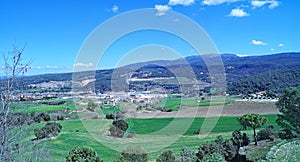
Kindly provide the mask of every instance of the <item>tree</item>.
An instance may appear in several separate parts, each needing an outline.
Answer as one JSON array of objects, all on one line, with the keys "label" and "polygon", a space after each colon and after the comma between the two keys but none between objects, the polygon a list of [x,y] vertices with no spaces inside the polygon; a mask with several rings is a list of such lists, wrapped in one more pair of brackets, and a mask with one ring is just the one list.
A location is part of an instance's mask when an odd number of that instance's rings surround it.
[{"label": "tree", "polygon": [[[13,152],[14,154],[12,144],[18,141],[21,135],[22,131],[22,125],[17,125],[19,118],[10,118],[11,112],[13,108],[13,102],[16,102],[16,99],[14,97],[14,89],[19,88],[16,82],[18,76],[23,75],[30,68],[29,66],[32,61],[25,62],[22,58],[25,47],[19,49],[14,43],[12,51],[7,53],[3,55],[4,64],[2,69],[5,70],[2,72],[6,75],[5,78],[0,80],[0,98],[1,102],[0,113],[0,143],[1,141],[0,150],[0,161],[19,161],[11,159],[19,157],[16,155],[12,156]],[[9,134],[9,131],[16,127],[19,127],[19,131],[13,134]],[[23,148],[19,145],[18,149]]]},{"label": "tree", "polygon": [[249,127],[253,129],[255,145],[257,145],[257,138],[256,129],[259,128],[264,125],[267,121],[268,120],[264,117],[258,114],[246,114],[242,116],[237,119],[239,122],[244,128],[245,130],[248,126]]},{"label": "tree", "polygon": [[53,137],[57,136],[61,131],[62,127],[59,123],[52,122],[54,123],[47,123],[43,128],[39,129],[34,129],[34,133],[37,139],[40,139]]},{"label": "tree", "polygon": [[102,162],[102,161],[93,148],[85,146],[77,146],[73,148],[69,151],[67,158],[66,156],[66,161],[69,162]]},{"label": "tree", "polygon": [[213,154],[205,155],[201,161],[202,162],[226,162],[226,161],[223,156],[219,153],[211,153]]},{"label": "tree", "polygon": [[278,117],[277,121],[276,121],[284,130],[282,131],[286,133],[286,135],[285,136],[289,138],[295,137],[296,135],[299,136],[300,134],[300,117],[299,119],[300,113],[300,87],[295,87],[297,88],[292,88],[286,89],[282,95],[280,96],[278,101],[276,105],[281,113]]},{"label": "tree", "polygon": [[171,150],[167,150],[165,151],[158,157],[157,162],[174,162],[175,158],[175,156],[174,156],[172,151]]},{"label": "tree", "polygon": [[128,128],[128,124],[123,120],[117,120],[113,121],[113,122],[109,129],[110,135],[116,137],[121,138],[123,137],[125,133]]},{"label": "tree", "polygon": [[127,147],[123,152],[122,150],[121,157],[116,161],[119,162],[147,162],[148,160],[148,155],[141,147],[137,146],[131,146]]}]

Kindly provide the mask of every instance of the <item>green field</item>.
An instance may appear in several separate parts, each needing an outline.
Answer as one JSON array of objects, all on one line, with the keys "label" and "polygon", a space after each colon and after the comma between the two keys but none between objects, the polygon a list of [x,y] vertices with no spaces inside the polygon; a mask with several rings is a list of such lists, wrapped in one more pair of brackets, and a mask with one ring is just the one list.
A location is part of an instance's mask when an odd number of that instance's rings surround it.
[{"label": "green field", "polygon": [[[198,146],[204,142],[214,140],[216,136],[221,134],[225,137],[230,138],[232,131],[241,128],[236,119],[238,117],[220,117],[216,125],[206,139],[202,139],[196,134],[194,134],[201,126],[205,119],[206,118],[196,118],[193,120],[189,118],[164,118],[142,119],[126,119],[130,125],[130,131],[135,132],[136,133],[136,137],[124,140],[136,144],[141,142],[143,148],[150,148],[161,145],[163,149],[170,149],[174,151],[174,153],[179,154],[180,150],[183,146],[187,146],[196,151]],[[50,150],[50,156],[49,161],[64,161],[64,158],[72,147],[77,146],[89,146],[94,148],[104,161],[113,161],[120,153],[113,149],[118,147],[122,141],[118,139],[110,139],[112,143],[107,145],[107,141],[103,140],[107,136],[103,136],[111,123],[111,120],[87,120],[83,121],[77,120],[70,120],[66,121],[59,121],[63,127],[61,134],[55,138],[50,140],[47,145]],[[273,124],[278,128],[275,122],[277,115],[266,115],[268,122],[266,125]],[[149,154],[151,161],[155,160],[158,155],[162,152],[162,150],[158,150]],[[164,143],[170,142],[164,139],[178,139],[168,145],[164,145]],[[187,129],[183,136],[178,135],[179,131],[184,129],[187,127]],[[40,127],[46,123],[42,123],[31,126],[31,130],[36,127]],[[247,130],[245,131],[251,136],[253,131]],[[187,122],[192,122],[190,127],[185,126]],[[163,130],[167,127],[170,127],[167,132],[158,130]],[[174,127],[169,125],[173,122],[177,123]],[[33,131],[30,137],[34,138]],[[125,143],[122,147],[126,147]]]},{"label": "green field", "polygon": [[211,101],[207,100],[201,100],[199,101],[195,98],[177,98],[173,96],[169,96],[168,98],[162,99],[162,100],[158,105],[158,106],[171,109],[174,111],[176,111],[178,110],[180,106],[191,107],[208,106],[214,106],[227,104],[233,101],[233,98],[228,97],[224,99],[222,98],[212,99]]}]

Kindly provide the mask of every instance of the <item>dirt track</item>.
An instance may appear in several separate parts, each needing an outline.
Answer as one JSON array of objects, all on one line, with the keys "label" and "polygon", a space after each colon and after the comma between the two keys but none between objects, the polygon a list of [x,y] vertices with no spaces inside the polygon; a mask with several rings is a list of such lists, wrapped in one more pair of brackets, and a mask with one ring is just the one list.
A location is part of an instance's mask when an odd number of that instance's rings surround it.
[{"label": "dirt track", "polygon": [[215,106],[207,107],[209,106],[201,107],[185,107],[180,110],[181,111],[173,112],[163,112],[155,111],[157,112],[149,111],[143,111],[137,112],[133,114],[126,114],[127,117],[144,118],[155,118],[176,117],[201,117],[222,116],[240,116],[244,114],[250,113],[265,114],[278,114],[279,112],[277,108],[276,107],[274,102],[247,102],[240,101],[236,102],[232,103],[234,104],[225,105],[224,107],[220,106]]}]

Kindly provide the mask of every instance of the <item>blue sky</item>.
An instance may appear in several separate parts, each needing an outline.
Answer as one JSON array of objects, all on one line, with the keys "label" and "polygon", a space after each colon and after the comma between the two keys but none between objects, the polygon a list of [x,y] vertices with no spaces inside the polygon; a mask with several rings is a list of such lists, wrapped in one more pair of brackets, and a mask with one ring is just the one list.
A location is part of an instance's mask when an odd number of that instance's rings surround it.
[{"label": "blue sky", "polygon": [[[152,8],[157,10],[157,18],[168,15],[168,11],[180,13],[188,17],[200,25],[207,33],[214,42],[220,54],[221,53],[232,53],[242,55],[259,55],[286,52],[296,52],[300,51],[300,26],[298,22],[300,19],[300,13],[297,8],[300,4],[300,1],[276,0],[73,0],[2,0],[0,3],[0,20],[1,24],[0,33],[0,53],[6,53],[10,50],[14,42],[20,47],[27,43],[24,55],[27,59],[33,59],[32,68],[27,75],[45,73],[68,72],[72,71],[77,58],[78,53],[83,43],[93,30],[111,18],[133,10],[147,8]],[[159,53],[156,47],[160,46],[163,49],[170,49],[168,52],[175,50],[181,57],[198,54],[185,42],[173,35],[159,31],[151,31],[147,30],[129,34],[114,42],[104,55],[97,68],[111,68],[116,66],[116,65],[126,53],[142,46],[158,45],[152,50]],[[77,62],[76,66],[88,67],[93,65],[89,63],[83,63]],[[151,55],[148,50],[148,55]]]}]

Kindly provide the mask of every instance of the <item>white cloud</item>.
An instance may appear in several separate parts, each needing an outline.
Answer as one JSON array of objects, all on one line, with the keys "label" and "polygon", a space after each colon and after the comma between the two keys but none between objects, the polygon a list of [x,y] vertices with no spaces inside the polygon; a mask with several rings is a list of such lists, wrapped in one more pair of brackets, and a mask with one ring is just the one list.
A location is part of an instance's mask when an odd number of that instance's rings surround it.
[{"label": "white cloud", "polygon": [[279,2],[276,0],[252,0],[251,2],[251,6],[252,4],[253,8],[257,8],[261,7],[265,5],[269,5],[267,6],[271,9],[275,8],[279,6]]},{"label": "white cloud", "polygon": [[166,14],[166,12],[170,10],[172,8],[167,5],[155,5],[155,8],[157,11],[156,15],[158,16],[162,16]]},{"label": "white cloud", "polygon": [[172,21],[176,22],[179,22],[181,20],[177,18]]},{"label": "white cloud", "polygon": [[272,51],[275,51],[275,49],[273,48],[269,49]]},{"label": "white cloud", "polygon": [[119,11],[119,7],[116,5],[114,5],[111,10],[115,13],[118,13]]},{"label": "white cloud", "polygon": [[257,40],[252,40],[250,44],[257,45],[266,45],[268,44],[261,41]]},{"label": "white cloud", "polygon": [[76,67],[90,67],[94,66],[93,63],[89,62],[91,63],[85,63],[87,64],[83,63],[80,62],[73,65]]},{"label": "white cloud", "polygon": [[57,66],[53,66],[47,65],[46,68],[49,69],[57,69],[59,67]]},{"label": "white cloud", "polygon": [[169,0],[169,5],[182,5],[187,6],[191,5],[196,1],[194,0]]},{"label": "white cloud", "polygon": [[235,54],[239,57],[246,57],[250,55],[242,54]]},{"label": "white cloud", "polygon": [[241,0],[203,0],[202,3],[204,5],[217,5],[225,3],[231,3],[236,2]]},{"label": "white cloud", "polygon": [[283,44],[278,44],[279,47],[283,47],[285,45]]},{"label": "white cloud", "polygon": [[60,67],[56,66],[46,65],[48,66],[40,66],[32,67],[30,68],[41,69],[57,69]]},{"label": "white cloud", "polygon": [[235,17],[242,17],[249,16],[249,14],[242,9],[238,8],[235,8],[234,10],[233,8],[228,16]]}]

